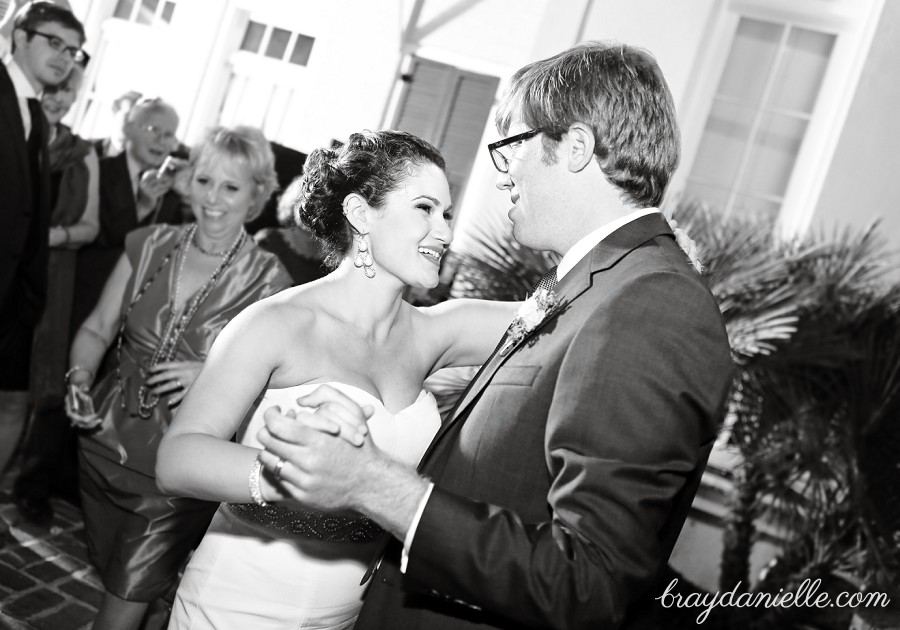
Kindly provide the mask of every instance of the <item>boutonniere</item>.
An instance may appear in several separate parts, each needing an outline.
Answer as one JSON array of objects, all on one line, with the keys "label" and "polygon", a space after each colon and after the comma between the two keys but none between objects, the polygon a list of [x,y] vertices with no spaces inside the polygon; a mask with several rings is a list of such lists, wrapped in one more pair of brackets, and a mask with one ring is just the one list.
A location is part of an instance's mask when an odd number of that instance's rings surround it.
[{"label": "boutonniere", "polygon": [[515,317],[509,327],[506,339],[499,352],[500,356],[505,356],[558,307],[559,299],[553,291],[541,288],[537,290],[527,299],[523,303],[518,310]]}]

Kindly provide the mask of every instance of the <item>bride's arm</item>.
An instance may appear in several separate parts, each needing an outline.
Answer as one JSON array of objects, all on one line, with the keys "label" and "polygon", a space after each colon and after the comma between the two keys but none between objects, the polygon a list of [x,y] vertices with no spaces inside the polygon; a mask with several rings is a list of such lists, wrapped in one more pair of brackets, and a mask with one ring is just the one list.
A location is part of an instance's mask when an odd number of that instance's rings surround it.
[{"label": "bride's arm", "polygon": [[429,329],[429,337],[437,340],[435,347],[439,353],[433,371],[446,367],[481,365],[486,361],[502,337],[521,303],[471,299],[454,299],[431,307],[420,309],[422,313],[426,315]]},{"label": "bride's arm", "polygon": [[[160,443],[156,467],[157,484],[164,493],[216,501],[237,502],[250,502],[248,475],[259,450],[229,441],[237,430],[251,406],[281,363],[286,333],[283,312],[287,306],[270,299],[259,302],[244,310],[225,327],[214,343],[200,373],[183,400],[175,417]],[[263,477],[262,492],[266,499],[281,498],[278,490]]]}]

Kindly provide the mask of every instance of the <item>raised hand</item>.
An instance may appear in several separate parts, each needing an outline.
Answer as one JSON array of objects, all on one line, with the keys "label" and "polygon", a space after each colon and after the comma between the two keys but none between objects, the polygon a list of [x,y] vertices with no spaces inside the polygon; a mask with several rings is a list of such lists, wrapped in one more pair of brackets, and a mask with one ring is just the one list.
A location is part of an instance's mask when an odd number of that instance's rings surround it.
[{"label": "raised hand", "polygon": [[139,201],[145,201],[153,206],[158,199],[171,189],[174,181],[173,176],[168,174],[161,174],[156,170],[148,170],[141,177],[139,185]]}]

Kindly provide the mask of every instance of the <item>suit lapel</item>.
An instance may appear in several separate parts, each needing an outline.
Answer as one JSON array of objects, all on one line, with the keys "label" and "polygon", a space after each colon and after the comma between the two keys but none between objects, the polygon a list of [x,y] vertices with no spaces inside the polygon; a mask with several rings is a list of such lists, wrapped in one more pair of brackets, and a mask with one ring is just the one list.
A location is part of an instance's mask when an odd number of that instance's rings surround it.
[{"label": "suit lapel", "polygon": [[23,179],[29,177],[28,170],[28,158],[24,124],[18,102],[18,97],[5,66],[1,64],[2,70],[0,77],[0,115],[6,118],[7,123],[6,127],[11,133],[9,140],[17,154],[16,161],[19,166],[20,175]]},{"label": "suit lapel", "polygon": [[593,250],[575,265],[558,284],[555,291],[559,299],[559,306],[545,318],[507,353],[502,357],[498,351],[476,375],[441,427],[421,461],[425,462],[445,434],[460,419],[488,385],[494,375],[525,342],[566,310],[567,306],[582,295],[592,286],[594,275],[611,268],[628,253],[649,240],[662,235],[674,236],[666,220],[658,212],[638,218],[618,229],[595,246]]}]

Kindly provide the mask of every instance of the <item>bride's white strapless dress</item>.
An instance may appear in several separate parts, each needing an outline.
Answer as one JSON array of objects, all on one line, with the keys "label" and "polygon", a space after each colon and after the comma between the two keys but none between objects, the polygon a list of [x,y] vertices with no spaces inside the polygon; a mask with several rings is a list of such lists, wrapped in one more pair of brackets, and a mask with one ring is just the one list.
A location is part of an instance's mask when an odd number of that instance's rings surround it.
[{"label": "bride's white strapless dress", "polygon": [[[264,508],[251,504],[222,504],[186,569],[174,603],[168,630],[232,629],[351,629],[360,609],[365,586],[359,585],[378,547],[383,532],[372,522],[363,518],[353,518],[291,508],[276,503]],[[362,405],[372,405],[375,411],[368,424],[375,445],[395,458],[413,465],[417,464],[441,424],[435,397],[423,390],[413,404],[395,414],[387,410],[379,399],[364,390],[341,383],[328,383]],[[296,398],[313,392],[322,382],[267,391],[245,429],[241,443],[262,448],[256,437],[263,425],[264,410],[277,405],[284,411],[297,407]]]}]

